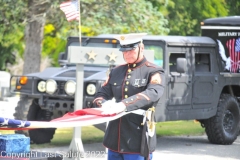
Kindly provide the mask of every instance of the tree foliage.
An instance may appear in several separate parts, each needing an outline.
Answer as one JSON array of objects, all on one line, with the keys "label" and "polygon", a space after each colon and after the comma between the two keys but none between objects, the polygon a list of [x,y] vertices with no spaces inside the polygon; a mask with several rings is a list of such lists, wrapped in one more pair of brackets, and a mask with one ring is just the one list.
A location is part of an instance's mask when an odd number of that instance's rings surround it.
[{"label": "tree foliage", "polygon": [[236,15],[240,15],[240,1],[238,0],[226,0],[227,5],[228,7],[227,6],[229,13],[227,14],[231,16],[234,15],[232,16]]},{"label": "tree foliage", "polygon": [[168,29],[166,28],[167,22],[162,13],[157,10],[158,9],[151,4],[153,3],[143,0],[97,0],[99,1],[91,0],[81,0],[81,13],[82,25],[86,27],[91,29],[91,30],[95,35],[99,34],[110,33],[118,33],[141,32],[146,32],[149,34],[168,34]]},{"label": "tree foliage", "polygon": [[[161,13],[157,11],[157,8],[154,8],[152,4],[143,0],[138,0],[137,6],[133,1],[127,0],[116,0],[112,1],[106,0],[101,0],[97,1],[91,0],[81,0],[81,34],[87,36],[92,36],[100,34],[113,33],[143,32],[147,32],[149,34],[167,34],[168,30],[166,27],[167,22]],[[53,60],[53,65],[56,66],[59,53],[65,50],[66,40],[68,36],[79,36],[79,23],[75,21],[67,22],[64,14],[59,8],[59,2],[53,1],[50,9],[47,14],[46,25],[45,27],[42,56],[50,56]],[[135,16],[130,16],[133,12]]]},{"label": "tree foliage", "polygon": [[23,41],[24,19],[26,11],[26,5],[23,1],[11,0],[6,0],[4,1],[0,1],[0,53],[0,70],[6,70],[6,65],[7,63],[11,63],[11,64],[15,62],[15,54],[21,53],[24,49],[24,45],[22,43]]},{"label": "tree foliage", "polygon": [[[192,1],[180,0],[81,0],[81,35],[93,36],[98,34],[115,33],[146,32],[149,34],[163,34],[178,35],[200,35],[200,23],[203,19],[230,15],[239,15],[240,9],[240,4],[239,0],[234,0],[230,1],[224,0],[196,0]],[[13,54],[18,54],[22,56],[26,47],[24,36],[25,32],[25,28],[28,23],[28,19],[33,11],[41,13],[43,18],[45,17],[44,35],[43,40],[40,45],[42,45],[41,56],[44,57],[49,56],[53,61],[53,65],[56,66],[59,53],[64,51],[67,37],[70,36],[79,36],[79,25],[77,21],[67,22],[64,14],[59,8],[60,3],[65,0],[56,0],[52,1],[46,0],[24,0],[20,1],[16,0],[2,0],[0,3],[0,54],[0,70],[6,70],[6,63],[13,63],[15,59]],[[30,12],[29,13],[28,3],[34,1],[39,2],[39,6]],[[51,4],[46,6],[45,5],[47,1]],[[47,11],[45,7],[50,7]],[[35,18],[39,18],[37,15]]]},{"label": "tree foliage", "polygon": [[228,14],[228,9],[224,6],[226,6],[225,0],[196,0],[192,1],[180,0],[172,0],[172,1],[171,5],[168,5],[168,9],[169,13],[168,16],[170,32],[169,34],[172,35],[200,35],[200,22],[205,19],[223,16],[227,16]]}]

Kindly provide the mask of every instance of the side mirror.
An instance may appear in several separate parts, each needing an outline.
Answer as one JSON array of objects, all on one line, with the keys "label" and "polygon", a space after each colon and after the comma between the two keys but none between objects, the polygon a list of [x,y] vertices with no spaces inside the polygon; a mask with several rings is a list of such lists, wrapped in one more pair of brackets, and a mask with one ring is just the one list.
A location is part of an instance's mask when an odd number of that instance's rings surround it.
[{"label": "side mirror", "polygon": [[64,56],[65,52],[61,52],[58,57],[58,60],[63,60],[64,58]]},{"label": "side mirror", "polygon": [[185,73],[187,70],[187,63],[186,58],[177,58],[177,68],[176,69],[178,73]]},{"label": "side mirror", "polygon": [[60,66],[62,66],[68,61],[64,59],[65,53],[66,52],[61,52],[58,57],[58,62]]}]

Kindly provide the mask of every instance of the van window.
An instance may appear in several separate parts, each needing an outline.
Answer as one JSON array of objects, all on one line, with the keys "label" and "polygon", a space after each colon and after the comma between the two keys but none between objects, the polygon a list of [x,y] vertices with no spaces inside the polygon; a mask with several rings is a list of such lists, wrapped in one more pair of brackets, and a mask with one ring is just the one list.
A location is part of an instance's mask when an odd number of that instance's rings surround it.
[{"label": "van window", "polygon": [[178,71],[176,70],[176,66],[177,58],[185,58],[185,54],[183,53],[170,53],[169,60],[169,70],[170,72],[174,72]]},{"label": "van window", "polygon": [[195,56],[195,71],[198,72],[209,72],[211,71],[211,67],[209,66],[211,66],[210,61],[210,54],[200,53],[202,54],[196,53]]}]

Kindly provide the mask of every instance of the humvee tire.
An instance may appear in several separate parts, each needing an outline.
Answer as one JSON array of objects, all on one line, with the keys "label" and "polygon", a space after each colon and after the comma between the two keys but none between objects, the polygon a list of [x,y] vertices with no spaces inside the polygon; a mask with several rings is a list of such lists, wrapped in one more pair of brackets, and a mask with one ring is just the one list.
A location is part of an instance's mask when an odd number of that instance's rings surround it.
[{"label": "humvee tire", "polygon": [[222,94],[219,101],[217,109],[217,112],[215,116],[208,119],[204,121],[205,130],[209,141],[214,144],[221,144],[228,145],[233,143],[236,139],[239,133],[239,122],[240,118],[239,109],[239,105],[236,98],[232,96],[229,94]]},{"label": "humvee tire", "polygon": [[[21,96],[16,108],[15,107],[15,111],[14,115],[15,119],[24,120],[29,120],[34,121],[32,120],[46,121],[51,119],[48,119],[40,117],[39,116],[44,114],[44,117],[46,117],[43,110],[41,110],[41,109],[35,101],[35,100],[26,96]],[[49,143],[53,137],[54,133],[55,133],[55,129],[50,129],[46,128],[48,129],[43,129],[25,130],[15,130],[15,133],[27,135],[25,136],[30,137],[31,142],[34,143],[40,144],[45,143]]]},{"label": "humvee tire", "polygon": [[[35,129],[29,130],[29,136],[32,143],[40,144],[45,143],[50,143],[52,138],[55,133],[56,128],[43,128],[41,129]],[[49,111],[43,110],[40,107],[36,101],[36,99],[35,98],[32,102],[31,107],[30,105],[29,110],[27,116],[27,120],[32,121],[50,121],[51,119],[51,114]]]},{"label": "humvee tire", "polygon": [[[17,107],[15,109],[15,113],[13,115],[15,119],[22,120],[27,120],[27,115],[29,108],[30,104],[31,104],[33,99],[29,98],[26,96],[21,96],[19,101],[18,102]],[[23,134],[27,136],[28,138],[29,136],[28,130],[15,130],[15,133],[19,134]]]}]

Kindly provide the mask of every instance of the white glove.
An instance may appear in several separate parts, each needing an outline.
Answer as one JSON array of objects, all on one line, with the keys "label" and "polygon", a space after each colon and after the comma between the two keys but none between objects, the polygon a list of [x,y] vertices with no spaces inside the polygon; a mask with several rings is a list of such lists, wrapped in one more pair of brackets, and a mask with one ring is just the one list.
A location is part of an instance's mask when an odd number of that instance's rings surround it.
[{"label": "white glove", "polygon": [[103,103],[102,102],[102,107],[100,107],[104,110],[107,110],[112,108],[113,105],[114,107],[115,102],[113,100],[109,100],[107,101]]},{"label": "white glove", "polygon": [[108,101],[102,104],[103,112],[100,114],[104,115],[108,115],[117,114],[122,112],[126,110],[126,105],[125,107],[124,103],[120,102],[118,103],[112,102],[108,102]]}]

